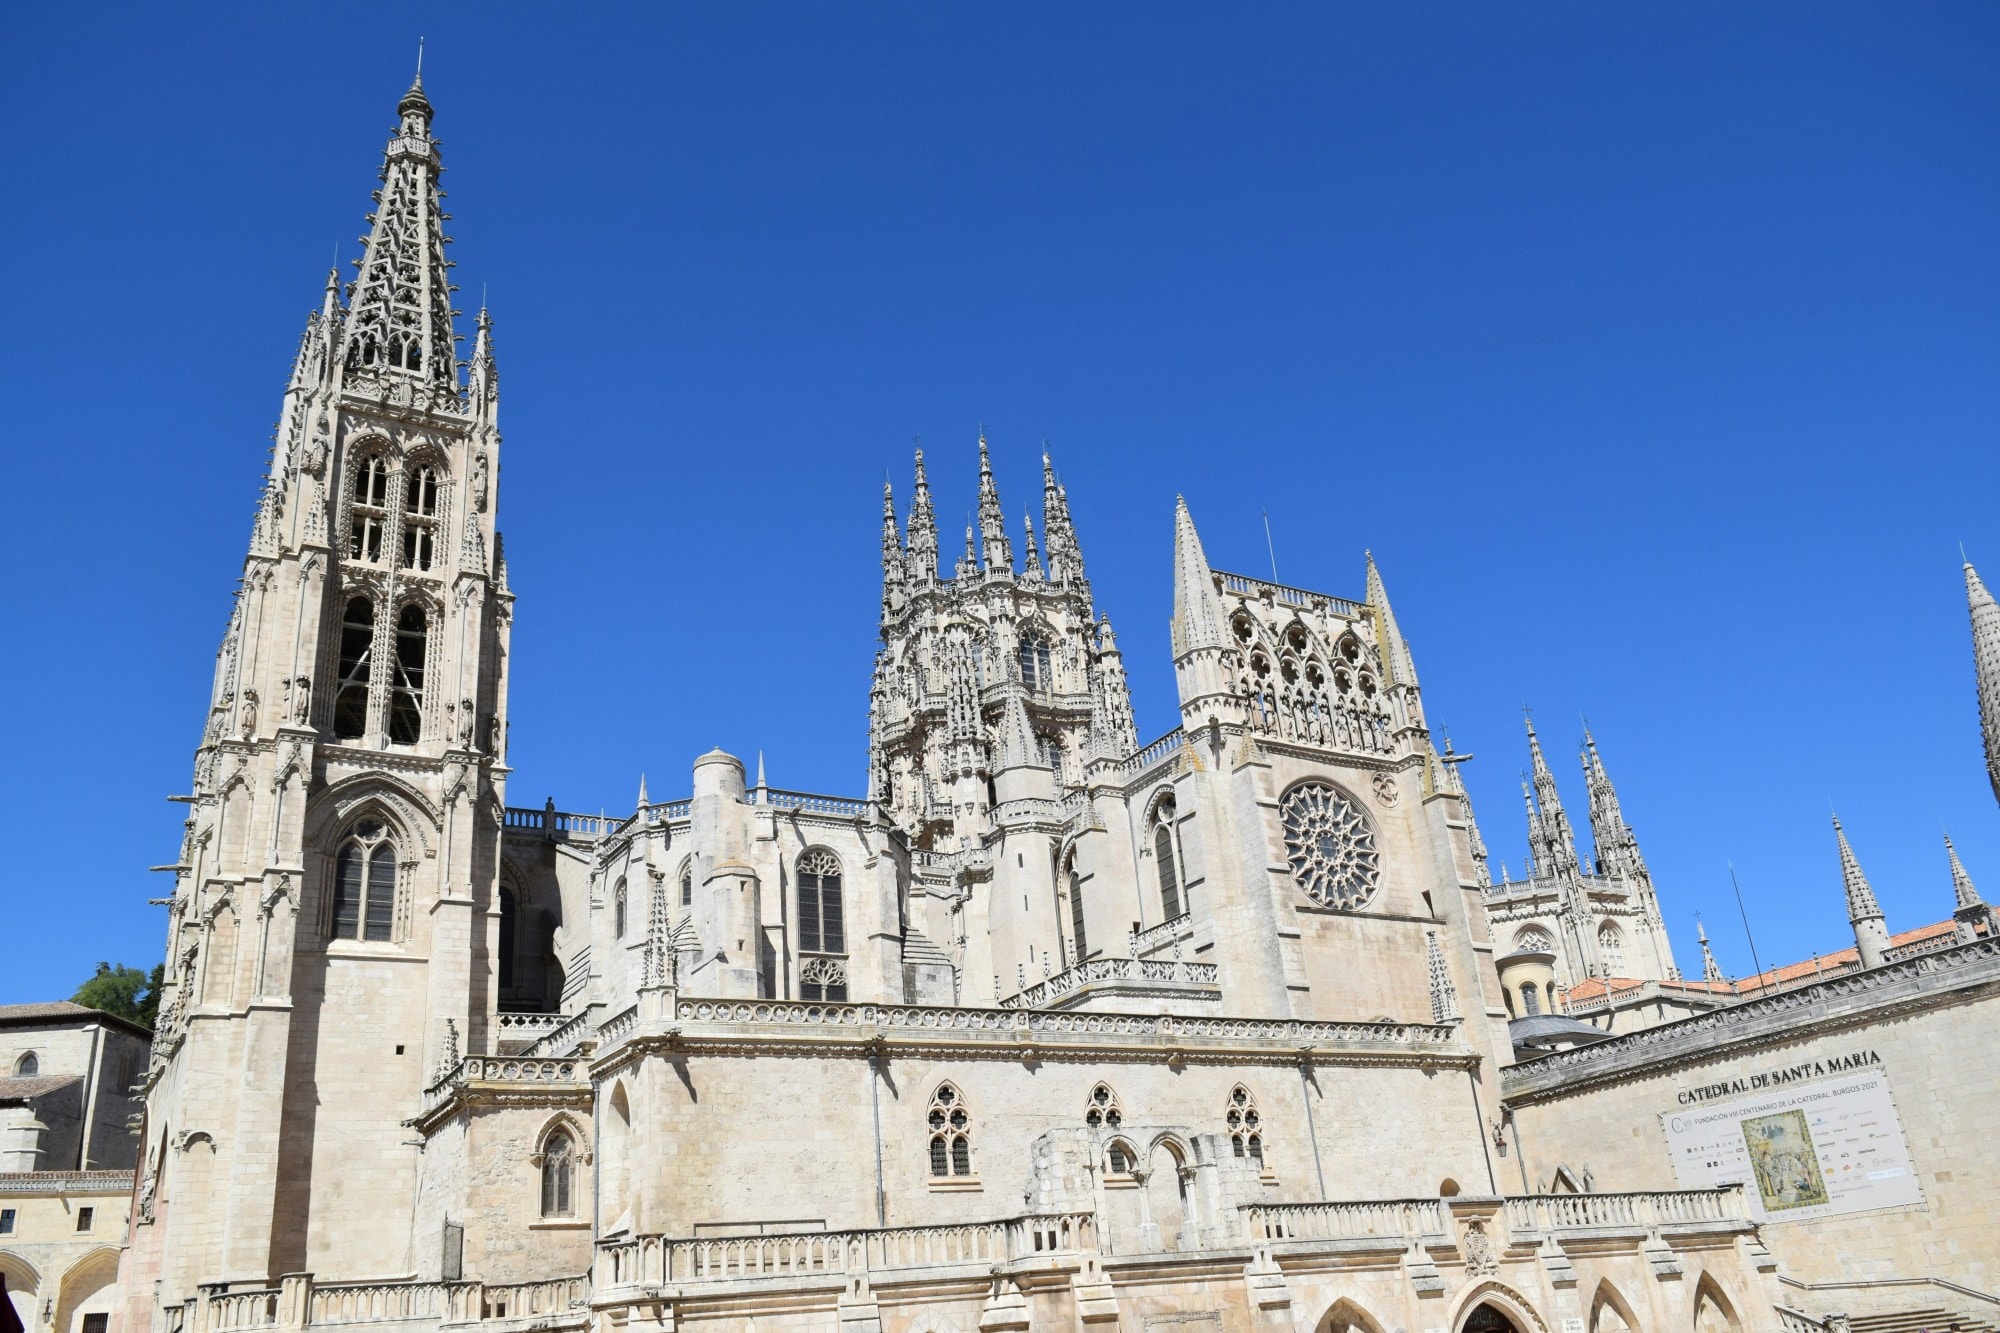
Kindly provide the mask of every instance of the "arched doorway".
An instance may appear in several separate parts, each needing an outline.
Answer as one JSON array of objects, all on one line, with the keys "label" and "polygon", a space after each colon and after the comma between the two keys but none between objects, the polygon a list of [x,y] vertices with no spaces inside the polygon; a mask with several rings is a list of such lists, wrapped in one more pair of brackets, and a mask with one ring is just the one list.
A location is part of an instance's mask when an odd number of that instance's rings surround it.
[{"label": "arched doorway", "polygon": [[1365,1311],[1349,1299],[1341,1298],[1320,1319],[1314,1327],[1314,1333],[1381,1333],[1381,1326]]},{"label": "arched doorway", "polygon": [[7,1293],[24,1328],[33,1329],[36,1324],[40,1285],[40,1276],[36,1269],[25,1260],[11,1253],[0,1251],[0,1275],[4,1275]]},{"label": "arched doorway", "polygon": [[108,1246],[93,1251],[80,1260],[62,1277],[51,1333],[103,1333],[115,1300],[118,1251]]},{"label": "arched doorway", "polygon": [[1460,1326],[1459,1333],[1526,1333],[1509,1314],[1491,1301],[1482,1301],[1469,1312]]}]

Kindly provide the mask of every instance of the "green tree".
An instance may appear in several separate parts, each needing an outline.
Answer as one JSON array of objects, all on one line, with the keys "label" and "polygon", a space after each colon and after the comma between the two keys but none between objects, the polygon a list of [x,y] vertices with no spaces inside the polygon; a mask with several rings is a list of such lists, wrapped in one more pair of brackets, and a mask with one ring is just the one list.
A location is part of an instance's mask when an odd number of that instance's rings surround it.
[{"label": "green tree", "polygon": [[164,964],[156,965],[149,974],[132,967],[100,962],[94,975],[80,986],[72,998],[73,1002],[130,1020],[150,1029],[156,1021],[164,975]]}]

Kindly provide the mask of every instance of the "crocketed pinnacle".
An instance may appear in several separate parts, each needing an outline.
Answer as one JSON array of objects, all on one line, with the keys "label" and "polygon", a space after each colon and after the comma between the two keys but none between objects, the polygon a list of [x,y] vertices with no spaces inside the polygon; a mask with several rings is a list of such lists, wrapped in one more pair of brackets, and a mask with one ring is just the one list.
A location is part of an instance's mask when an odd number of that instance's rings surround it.
[{"label": "crocketed pinnacle", "polygon": [[1089,593],[1083,557],[1067,503],[1066,490],[1056,477],[1049,452],[1045,444],[1042,458],[1044,479],[1043,506],[1043,527],[1047,552],[1047,577],[1051,583],[1081,591],[1087,600]]},{"label": "crocketed pinnacle", "polygon": [[1883,913],[1846,837],[1839,819],[1835,816],[1832,821],[1836,834],[1850,922],[1883,919]]},{"label": "crocketed pinnacle", "polygon": [[405,381],[426,386],[432,397],[457,395],[456,339],[452,296],[438,182],[442,168],[437,144],[429,132],[433,108],[423,92],[420,75],[398,104],[399,126],[387,147],[375,209],[349,304],[347,367],[350,383]]},{"label": "crocketed pinnacle", "polygon": [[1581,869],[1572,829],[1562,804],[1557,784],[1548,766],[1531,719],[1527,718],[1526,727],[1532,762],[1533,803],[1530,832],[1532,853],[1538,874],[1546,875],[1576,874]]},{"label": "crocketed pinnacle", "polygon": [[1391,683],[1415,686],[1418,682],[1411,654],[1394,616],[1381,576],[1370,550],[1366,555],[1366,603],[1373,619],[1378,643],[1381,648]]},{"label": "crocketed pinnacle", "polygon": [[1980,907],[1983,901],[1958,855],[1950,837],[1946,834],[1944,841],[1948,855],[1955,897],[1955,908],[1961,910]]},{"label": "crocketed pinnacle", "polygon": [[996,771],[1025,767],[1043,763],[1036,746],[1034,734],[1020,689],[1011,689],[1008,693],[1002,713]]},{"label": "crocketed pinnacle", "polygon": [[1176,496],[1174,573],[1175,589],[1172,643],[1176,658],[1192,652],[1227,647],[1222,610],[1210,568],[1184,497]]},{"label": "crocketed pinnacle", "polygon": [[2000,609],[1971,564],[1966,562],[1964,568],[1973,643],[1977,694],[1987,768],[1996,799],[2000,799]]},{"label": "crocketed pinnacle", "polygon": [[937,578],[939,547],[936,520],[926,473],[922,448],[915,450],[913,497],[907,523],[906,538],[909,571],[912,579],[919,586]]},{"label": "crocketed pinnacle", "polygon": [[1040,582],[1045,577],[1031,513],[1024,512],[1023,519],[1024,541],[1023,577],[1029,581]]},{"label": "crocketed pinnacle", "polygon": [[882,545],[885,579],[902,580],[905,558],[894,501],[892,483],[885,477],[883,496],[883,522]]},{"label": "crocketed pinnacle", "polygon": [[1623,876],[1632,880],[1650,883],[1650,876],[1640,851],[1636,835],[1624,819],[1617,795],[1592,735],[1586,725],[1581,756],[1589,800],[1589,817],[1599,873]]},{"label": "crocketed pinnacle", "polygon": [[996,484],[991,467],[987,440],[982,428],[978,441],[980,475],[979,479],[978,516],[985,568],[989,572],[1012,572],[1011,548],[1006,533],[1006,525]]}]

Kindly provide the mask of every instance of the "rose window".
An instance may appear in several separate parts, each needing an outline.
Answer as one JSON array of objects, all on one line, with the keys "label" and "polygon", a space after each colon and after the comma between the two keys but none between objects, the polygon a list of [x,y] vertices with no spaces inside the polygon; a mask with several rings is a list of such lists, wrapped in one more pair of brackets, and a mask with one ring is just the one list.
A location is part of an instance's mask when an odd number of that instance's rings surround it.
[{"label": "rose window", "polygon": [[1328,907],[1345,910],[1359,909],[1373,897],[1379,885],[1380,855],[1373,830],[1359,806],[1345,794],[1327,784],[1307,783],[1293,789],[1280,803],[1287,859],[1294,879],[1311,898]]}]

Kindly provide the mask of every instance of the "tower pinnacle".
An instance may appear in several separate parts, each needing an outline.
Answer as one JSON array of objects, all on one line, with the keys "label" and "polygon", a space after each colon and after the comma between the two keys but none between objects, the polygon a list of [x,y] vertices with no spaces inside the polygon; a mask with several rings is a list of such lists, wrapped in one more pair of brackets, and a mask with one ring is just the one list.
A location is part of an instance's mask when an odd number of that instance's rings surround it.
[{"label": "tower pinnacle", "polygon": [[437,144],[429,132],[433,111],[419,76],[398,103],[399,127],[387,146],[368,237],[350,299],[347,363],[349,386],[378,388],[386,397],[405,397],[419,407],[457,407],[458,385],[452,292],[438,185],[442,168]]},{"label": "tower pinnacle", "polygon": [[1972,633],[1977,694],[1989,781],[2000,799],[2000,608],[1969,561],[1963,565]]},{"label": "tower pinnacle", "polygon": [[1881,966],[1890,941],[1883,914],[1836,815],[1832,821],[1836,835],[1850,922],[1853,927],[1861,966],[1866,969]]}]

